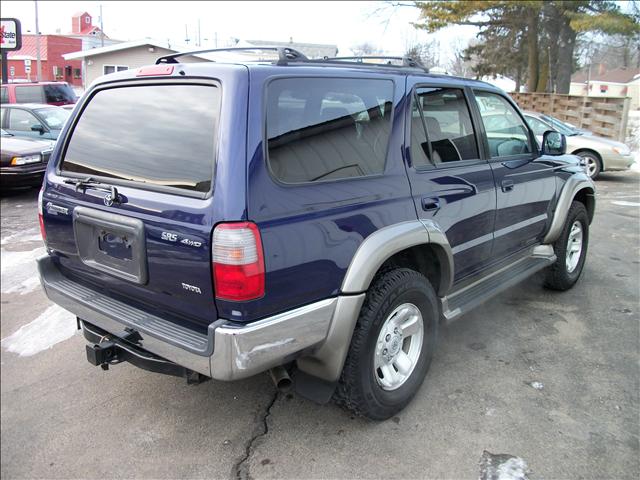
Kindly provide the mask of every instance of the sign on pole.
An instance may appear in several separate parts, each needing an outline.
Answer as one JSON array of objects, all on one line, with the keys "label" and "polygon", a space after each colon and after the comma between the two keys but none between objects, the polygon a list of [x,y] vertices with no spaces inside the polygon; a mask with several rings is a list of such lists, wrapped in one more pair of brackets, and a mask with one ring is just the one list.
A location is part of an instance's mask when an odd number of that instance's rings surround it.
[{"label": "sign on pole", "polygon": [[2,18],[0,21],[0,46],[3,52],[15,50],[19,50],[22,46],[21,29],[20,20],[13,18]]},{"label": "sign on pole", "polygon": [[20,49],[22,45],[21,26],[20,21],[15,18],[0,18],[0,47],[2,67],[2,83],[6,83],[8,81],[7,52]]}]

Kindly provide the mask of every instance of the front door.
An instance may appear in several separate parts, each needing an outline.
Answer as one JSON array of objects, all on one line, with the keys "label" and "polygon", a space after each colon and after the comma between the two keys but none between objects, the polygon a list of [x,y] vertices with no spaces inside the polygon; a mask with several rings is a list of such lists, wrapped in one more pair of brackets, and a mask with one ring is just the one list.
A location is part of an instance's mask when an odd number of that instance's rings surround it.
[{"label": "front door", "polygon": [[411,84],[411,77],[408,86],[412,98],[410,110],[407,116],[407,128],[405,134],[406,154],[408,158],[408,173],[415,205],[419,218],[433,221],[446,235],[451,246],[455,265],[454,283],[487,266],[491,259],[496,197],[493,175],[488,162],[482,157],[477,135],[473,125],[469,106],[470,100],[463,86],[452,88],[448,86],[433,84]]},{"label": "front door", "polygon": [[539,155],[537,145],[531,132],[522,116],[509,99],[498,93],[474,89],[474,95],[481,122],[486,135],[485,149],[495,178],[497,195],[497,205],[492,256],[496,261],[518,252],[540,241],[550,221],[550,203],[556,192],[553,158]]},{"label": "front door", "polygon": [[48,139],[49,137],[44,126],[45,130],[45,134],[40,132],[32,130],[32,127],[43,124],[30,112],[19,108],[11,108],[7,110],[9,114],[7,131],[12,134],[23,137],[25,136],[40,139]]}]

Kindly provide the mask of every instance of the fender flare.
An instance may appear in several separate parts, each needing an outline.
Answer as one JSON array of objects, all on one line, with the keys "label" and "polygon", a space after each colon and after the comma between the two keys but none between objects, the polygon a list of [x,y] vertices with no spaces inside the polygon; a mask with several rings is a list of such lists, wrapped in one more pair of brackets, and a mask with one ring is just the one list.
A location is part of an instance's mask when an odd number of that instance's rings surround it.
[{"label": "fender flare", "polygon": [[578,194],[584,190],[587,194],[593,198],[593,210],[589,215],[591,221],[595,207],[595,193],[596,189],[592,179],[585,172],[580,172],[572,175],[567,179],[563,187],[555,207],[552,222],[543,240],[543,244],[550,244],[556,241],[561,232],[567,217],[567,215],[572,203]]},{"label": "fender flare", "polygon": [[297,366],[301,371],[335,387],[342,371],[358,316],[365,298],[365,293],[376,273],[386,260],[396,253],[411,247],[428,244],[435,247],[441,266],[440,285],[434,286],[443,296],[450,289],[453,279],[454,268],[452,251],[446,236],[436,223],[430,220],[416,220],[399,223],[382,228],[366,238],[355,253],[343,281],[342,294],[338,299],[325,340],[307,355],[297,359]]},{"label": "fender flare", "polygon": [[364,240],[357,250],[350,264],[343,280],[341,291],[347,294],[354,294],[361,293],[367,290],[377,272],[385,261],[397,253],[409,248],[422,245],[429,245],[434,247],[441,267],[441,276],[439,284],[434,286],[439,296],[444,296],[451,287],[454,276],[454,267],[452,250],[445,234],[439,226],[432,220],[416,220],[403,222],[385,227],[373,233]]}]

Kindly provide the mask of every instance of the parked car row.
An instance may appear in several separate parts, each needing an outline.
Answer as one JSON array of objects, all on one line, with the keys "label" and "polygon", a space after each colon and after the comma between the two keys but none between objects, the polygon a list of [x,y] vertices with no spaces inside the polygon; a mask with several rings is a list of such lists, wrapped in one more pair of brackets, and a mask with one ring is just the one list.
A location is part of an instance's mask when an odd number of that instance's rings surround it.
[{"label": "parked car row", "polygon": [[[74,106],[77,97],[66,83],[45,82],[41,84],[14,84],[2,85],[2,104],[0,108],[0,127],[2,128],[0,160],[0,186],[4,188],[40,186],[43,176],[51,152],[62,129],[70,115],[71,110],[57,105]],[[35,101],[39,103],[15,103],[19,101],[23,102],[27,100]]]},{"label": "parked car row", "polygon": [[11,187],[28,187],[40,185],[51,153],[56,142],[46,139],[39,139],[16,136],[4,130],[0,130],[1,134],[0,171],[0,184],[2,188]]}]

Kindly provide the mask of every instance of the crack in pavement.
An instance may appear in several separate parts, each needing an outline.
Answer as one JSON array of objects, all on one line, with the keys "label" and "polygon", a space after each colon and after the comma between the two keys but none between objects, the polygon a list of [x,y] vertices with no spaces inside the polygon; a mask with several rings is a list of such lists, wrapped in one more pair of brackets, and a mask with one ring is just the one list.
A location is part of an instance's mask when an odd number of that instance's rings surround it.
[{"label": "crack in pavement", "polygon": [[231,475],[231,480],[249,480],[252,478],[249,474],[251,456],[254,452],[254,446],[259,439],[267,435],[269,431],[268,420],[271,414],[271,410],[279,396],[280,392],[276,389],[275,393],[260,417],[261,421],[258,421],[251,438],[246,442],[244,455],[236,461],[232,468]]}]

